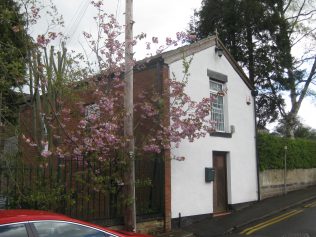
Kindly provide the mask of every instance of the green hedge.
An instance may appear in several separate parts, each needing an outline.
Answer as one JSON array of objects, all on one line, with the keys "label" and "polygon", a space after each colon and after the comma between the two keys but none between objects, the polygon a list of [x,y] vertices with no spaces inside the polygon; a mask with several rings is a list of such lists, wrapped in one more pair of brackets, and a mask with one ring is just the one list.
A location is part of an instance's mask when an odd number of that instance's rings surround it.
[{"label": "green hedge", "polygon": [[287,146],[287,169],[306,168],[316,168],[316,141],[300,139],[291,140],[291,139],[279,137],[268,134],[258,134],[258,151],[260,167],[261,171],[269,169],[284,169],[284,147]]}]

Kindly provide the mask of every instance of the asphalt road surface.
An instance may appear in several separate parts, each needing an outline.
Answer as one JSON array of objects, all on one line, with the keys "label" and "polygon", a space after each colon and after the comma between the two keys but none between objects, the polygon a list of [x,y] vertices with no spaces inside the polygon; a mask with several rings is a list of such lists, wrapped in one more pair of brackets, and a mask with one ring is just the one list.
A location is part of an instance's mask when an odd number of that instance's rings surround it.
[{"label": "asphalt road surface", "polygon": [[242,230],[238,231],[239,236],[243,236],[270,237],[316,237],[316,201],[315,201],[294,209],[288,210],[275,216],[254,224]]}]

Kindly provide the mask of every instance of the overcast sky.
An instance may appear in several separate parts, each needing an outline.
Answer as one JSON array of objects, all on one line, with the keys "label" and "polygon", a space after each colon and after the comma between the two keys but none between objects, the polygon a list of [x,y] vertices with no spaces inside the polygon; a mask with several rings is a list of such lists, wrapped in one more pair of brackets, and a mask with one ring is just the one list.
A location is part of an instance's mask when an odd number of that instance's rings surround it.
[{"label": "overcast sky", "polygon": [[[195,9],[200,9],[201,5],[201,0],[134,0],[134,19],[135,23],[134,28],[134,35],[145,32],[150,40],[152,36],[158,36],[160,40],[164,40],[167,37],[174,37],[176,32],[183,31],[188,27],[188,23]],[[84,43],[82,36],[83,31],[91,32],[92,33],[95,29],[92,18],[95,14],[93,7],[89,4],[90,0],[53,0],[58,9],[59,13],[63,15],[65,22],[65,33],[72,37],[71,38],[67,46],[77,49],[81,47],[79,42]],[[316,129],[316,102],[308,98],[302,105],[299,115],[302,119],[304,123]],[[103,0],[104,7],[108,13],[112,13],[117,16],[118,21],[122,24],[124,23],[125,0]],[[136,56],[138,59],[144,56],[146,53],[137,51]]]},{"label": "overcast sky", "polygon": [[[149,40],[154,36],[158,37],[162,44],[166,37],[175,37],[176,32],[183,31],[188,27],[188,23],[195,9],[199,9],[201,5],[201,0],[134,0],[134,19],[135,23],[134,28],[134,35],[140,34],[142,32],[146,33]],[[93,33],[95,30],[95,25],[92,19],[95,14],[94,7],[88,3],[92,0],[53,0],[54,3],[58,8],[59,13],[63,15],[65,22],[65,28],[63,33],[71,37],[68,46],[79,48],[80,46],[79,42],[84,43],[82,32],[84,31]],[[122,25],[124,24],[125,0],[103,0],[105,12],[114,14]],[[143,57],[144,52],[139,52],[139,49],[136,53],[137,58]]]}]

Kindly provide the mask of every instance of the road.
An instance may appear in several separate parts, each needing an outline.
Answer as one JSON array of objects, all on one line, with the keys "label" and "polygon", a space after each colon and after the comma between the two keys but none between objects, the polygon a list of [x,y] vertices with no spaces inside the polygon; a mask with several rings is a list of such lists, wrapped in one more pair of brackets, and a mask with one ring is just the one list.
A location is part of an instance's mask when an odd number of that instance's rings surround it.
[{"label": "road", "polygon": [[316,200],[315,202],[309,203],[297,208],[286,211],[268,219],[257,223],[238,231],[239,236],[249,236],[266,237],[264,236],[273,237],[311,237],[316,236]]}]

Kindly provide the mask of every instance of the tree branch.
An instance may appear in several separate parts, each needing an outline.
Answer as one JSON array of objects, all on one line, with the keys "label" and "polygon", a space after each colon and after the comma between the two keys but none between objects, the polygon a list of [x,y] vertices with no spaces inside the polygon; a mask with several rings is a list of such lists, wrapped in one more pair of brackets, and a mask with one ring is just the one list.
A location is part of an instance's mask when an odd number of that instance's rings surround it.
[{"label": "tree branch", "polygon": [[292,0],[289,0],[287,5],[286,6],[283,10],[283,14],[285,14],[285,13],[288,9],[292,2]]},{"label": "tree branch", "polygon": [[313,65],[310,72],[305,84],[303,90],[302,90],[297,103],[297,111],[299,107],[300,107],[303,100],[307,92],[309,86],[313,79],[316,74],[316,56],[315,56]]},{"label": "tree branch", "polygon": [[[277,91],[276,91],[270,78],[267,78],[269,86],[271,89],[273,97],[276,98],[277,96]],[[279,111],[283,118],[286,114],[284,108],[278,103],[277,102],[277,106]]]},{"label": "tree branch", "polygon": [[292,47],[298,43],[307,36],[311,34],[312,33],[314,33],[312,32],[316,30],[316,27],[307,32],[303,35],[297,40],[296,39],[296,43],[295,41],[291,46]]},{"label": "tree branch", "polygon": [[286,20],[290,20],[296,18],[296,19],[303,16],[308,16],[312,14],[312,13],[316,13],[316,10],[311,10],[311,11],[304,13],[300,13],[295,16],[287,17]]},{"label": "tree branch", "polygon": [[[303,9],[304,5],[305,7],[306,0],[304,0],[299,10],[297,15],[292,17],[292,18],[296,18],[295,19],[292,23],[292,26],[290,32],[293,32],[293,30],[295,26],[296,25],[298,20],[301,15],[301,13]],[[288,22],[288,19],[287,20]]]}]

